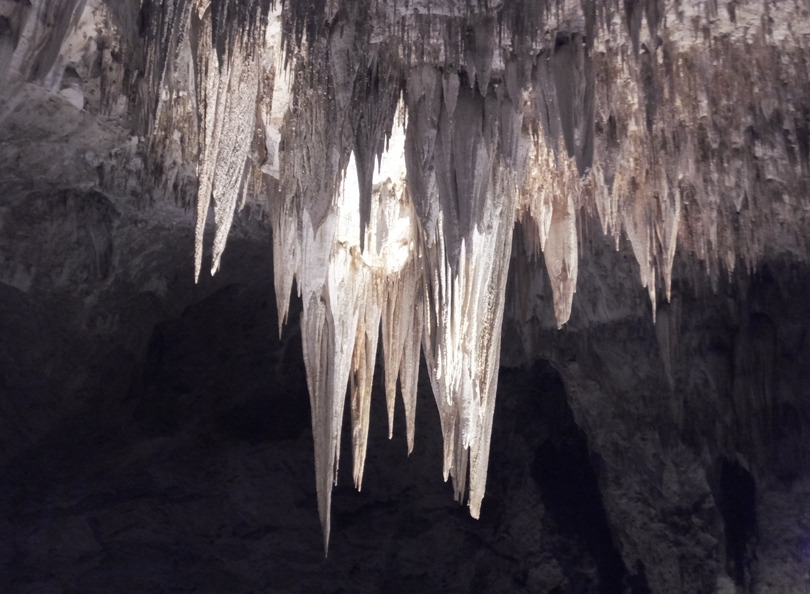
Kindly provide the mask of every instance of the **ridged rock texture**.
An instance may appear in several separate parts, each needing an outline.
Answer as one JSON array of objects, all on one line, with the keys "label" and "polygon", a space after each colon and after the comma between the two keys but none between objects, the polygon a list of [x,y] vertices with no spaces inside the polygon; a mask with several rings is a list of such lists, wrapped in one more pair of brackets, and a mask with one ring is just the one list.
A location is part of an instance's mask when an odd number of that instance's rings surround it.
[{"label": "ridged rock texture", "polygon": [[[500,370],[551,364],[565,386],[564,421],[583,434],[602,499],[607,533],[632,592],[810,592],[806,572],[810,538],[807,427],[810,417],[810,319],[805,301],[810,279],[810,6],[800,0],[409,0],[35,0],[0,3],[0,281],[18,292],[59,306],[87,332],[144,356],[148,335],[119,325],[124,295],[152,293],[159,304],[142,317],[148,328],[221,285],[209,275],[225,273],[229,237],[266,244],[267,267],[232,264],[255,282],[272,272],[277,334],[285,350],[292,326],[298,327],[310,409],[318,512],[328,552],[347,400],[354,487],[363,488],[375,392],[384,397],[389,440],[404,413],[405,453],[417,450],[420,366],[429,383],[438,413],[443,477],[475,519],[485,515],[494,421],[508,394],[498,387]],[[56,412],[22,430],[9,424],[0,452],[11,462],[58,425]],[[172,235],[186,237],[188,252],[175,256],[147,238]],[[160,273],[150,258],[200,284],[193,289]],[[554,470],[537,461],[537,476]]]}]

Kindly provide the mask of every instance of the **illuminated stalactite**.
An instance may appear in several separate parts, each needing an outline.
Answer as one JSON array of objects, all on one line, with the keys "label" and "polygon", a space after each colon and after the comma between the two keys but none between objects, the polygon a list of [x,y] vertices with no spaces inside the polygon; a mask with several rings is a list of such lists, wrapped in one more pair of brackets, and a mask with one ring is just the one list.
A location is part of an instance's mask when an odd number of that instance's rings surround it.
[{"label": "illuminated stalactite", "polygon": [[[579,269],[582,216],[598,216],[605,234],[628,237],[655,315],[660,295],[671,298],[672,268],[677,247],[695,254],[713,279],[741,264],[752,267],[774,247],[807,257],[808,122],[806,117],[810,20],[790,1],[759,3],[740,4],[733,13],[687,3],[663,6],[652,0],[621,11],[599,2],[530,3],[504,2],[492,9],[449,3],[278,3],[188,2],[165,3],[147,19],[156,42],[147,61],[147,79],[160,84],[149,131],[151,160],[176,176],[186,156],[197,154],[197,272],[201,268],[203,224],[213,198],[216,228],[212,272],[216,269],[239,197],[267,201],[272,222],[276,288],[280,322],[286,319],[293,285],[303,299],[303,343],[313,415],[319,507],[326,541],[347,385],[350,389],[355,485],[362,487],[370,395],[379,335],[382,341],[390,429],[398,378],[404,398],[409,452],[412,448],[419,352],[424,353],[445,440],[443,472],[477,518],[483,498],[498,370],[507,270],[515,249],[527,276],[535,274],[528,262],[544,256],[559,327],[570,319]],[[529,295],[512,314],[529,330],[533,320]],[[512,244],[515,221],[522,221],[520,240]],[[661,330],[662,345],[678,339]]]}]

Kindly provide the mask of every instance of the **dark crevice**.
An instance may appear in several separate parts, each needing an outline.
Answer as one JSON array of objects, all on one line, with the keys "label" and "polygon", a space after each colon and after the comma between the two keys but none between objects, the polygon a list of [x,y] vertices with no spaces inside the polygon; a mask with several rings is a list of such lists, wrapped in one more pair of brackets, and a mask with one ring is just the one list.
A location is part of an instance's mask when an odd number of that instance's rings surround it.
[{"label": "dark crevice", "polygon": [[[563,383],[558,373],[547,364],[547,370],[542,375],[542,408],[549,427],[549,436],[536,451],[533,466],[533,475],[540,488],[542,499],[547,515],[561,533],[574,537],[582,543],[583,549],[593,557],[597,565],[599,592],[603,594],[624,593],[627,570],[614,543],[585,434],[575,423],[572,411],[567,401]],[[645,590],[633,588],[633,593]]]},{"label": "dark crevice", "polygon": [[734,460],[724,459],[721,463],[718,505],[723,519],[726,539],[726,569],[737,585],[745,585],[746,573],[752,559],[757,529],[756,512],[756,488],[754,478],[741,464]]}]

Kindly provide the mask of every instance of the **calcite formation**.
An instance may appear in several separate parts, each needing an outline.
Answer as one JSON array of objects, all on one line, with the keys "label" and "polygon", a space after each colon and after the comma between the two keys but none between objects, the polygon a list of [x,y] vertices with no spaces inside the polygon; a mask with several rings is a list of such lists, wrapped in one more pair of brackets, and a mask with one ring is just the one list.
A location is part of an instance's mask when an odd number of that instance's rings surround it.
[{"label": "calcite formation", "polygon": [[[46,85],[84,109],[71,78],[79,75],[82,52],[74,33],[82,22],[104,22],[112,53],[127,50],[134,56],[111,84],[127,88],[145,156],[144,174],[181,203],[197,204],[196,276],[203,268],[205,226],[211,205],[216,228],[210,272],[217,271],[234,214],[246,202],[266,204],[272,223],[276,289],[280,324],[286,319],[294,286],[303,303],[301,328],[311,404],[319,510],[328,545],[332,486],[337,476],[344,405],[349,390],[355,485],[362,486],[372,380],[380,335],[390,432],[398,380],[406,414],[409,451],[413,448],[415,402],[420,353],[424,356],[440,417],[444,444],[444,475],[477,518],[484,495],[501,347],[507,275],[512,258],[520,258],[526,297],[514,313],[529,333],[533,318],[531,305],[532,261],[544,257],[559,327],[568,322],[576,289],[584,219],[597,216],[604,233],[629,239],[655,316],[659,300],[670,300],[675,249],[689,251],[712,281],[776,252],[807,258],[808,171],[810,164],[810,65],[808,7],[794,0],[707,2],[650,0],[627,2],[520,0],[456,2],[452,0],[276,2],[265,0],[178,0],[131,2],[38,0],[0,4],[0,70],[6,82],[4,111],[28,84]],[[670,313],[665,313],[660,341],[671,346]],[[139,14],[140,29],[133,34],[132,15]]]}]

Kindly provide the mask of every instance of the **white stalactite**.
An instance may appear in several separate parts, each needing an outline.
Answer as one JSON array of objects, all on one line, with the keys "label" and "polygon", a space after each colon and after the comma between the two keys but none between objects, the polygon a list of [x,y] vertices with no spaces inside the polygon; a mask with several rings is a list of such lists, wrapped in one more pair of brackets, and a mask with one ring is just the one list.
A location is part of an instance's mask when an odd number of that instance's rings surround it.
[{"label": "white stalactite", "polygon": [[[457,499],[467,498],[472,516],[479,516],[484,490],[498,373],[506,284],[515,220],[521,221],[520,266],[531,277],[542,252],[559,327],[571,319],[579,267],[582,215],[597,216],[605,233],[630,242],[655,315],[660,288],[670,301],[676,249],[690,249],[705,265],[715,284],[721,266],[731,271],[739,258],[751,267],[777,237],[798,254],[810,251],[805,235],[782,224],[806,210],[804,197],[806,170],[794,164],[802,125],[780,81],[810,78],[788,60],[776,60],[786,49],[805,55],[803,40],[810,27],[788,0],[776,0],[768,10],[796,28],[768,27],[763,7],[751,5],[732,22],[723,11],[707,16],[690,5],[686,15],[665,13],[637,27],[609,6],[581,20],[578,2],[509,31],[509,10],[502,6],[502,23],[486,10],[433,12],[437,27],[405,27],[421,20],[406,7],[377,2],[368,14],[358,14],[360,4],[331,0],[314,25],[303,12],[293,24],[323,29],[298,41],[286,37],[280,2],[274,5],[265,28],[234,26],[223,56],[208,3],[189,0],[184,12],[166,7],[150,34],[167,42],[171,59],[148,56],[147,69],[163,87],[153,117],[162,161],[174,163],[191,144],[199,144],[195,275],[201,271],[205,222],[212,199],[216,225],[211,272],[216,271],[248,171],[268,198],[280,334],[288,316],[293,285],[303,301],[302,338],[312,410],[319,511],[328,545],[331,490],[337,476],[343,410],[349,386],[355,486],[362,486],[378,342],[381,335],[389,436],[393,433],[397,382],[404,402],[408,452],[413,450],[419,363],[423,352],[441,423],[445,481],[452,476]],[[705,55],[694,53],[693,29],[713,37]],[[748,56],[757,56],[747,73],[732,78],[728,73]],[[529,292],[547,282],[541,274],[518,283]],[[749,138],[751,119],[759,118],[764,138]],[[173,132],[175,117],[190,129],[182,139]],[[668,354],[676,343],[664,332],[660,349]],[[179,32],[197,22],[194,42]],[[778,184],[784,199],[766,201]],[[664,313],[662,324],[672,326],[673,313]],[[463,18],[465,34],[451,37]],[[536,28],[520,39],[523,26]],[[178,166],[165,167],[177,179]],[[171,76],[182,64],[183,76]]]}]

